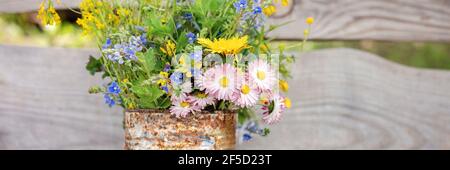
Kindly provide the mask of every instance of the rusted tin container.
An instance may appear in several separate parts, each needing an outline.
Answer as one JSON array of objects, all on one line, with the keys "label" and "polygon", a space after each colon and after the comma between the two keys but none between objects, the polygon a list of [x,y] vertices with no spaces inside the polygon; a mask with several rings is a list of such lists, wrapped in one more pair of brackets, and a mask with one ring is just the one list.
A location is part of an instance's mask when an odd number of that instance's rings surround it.
[{"label": "rusted tin container", "polygon": [[236,142],[235,134],[236,128],[236,120],[237,116],[236,112],[230,111],[215,111],[214,113],[206,112],[196,113],[195,115],[191,114],[184,118],[177,118],[171,115],[168,111],[148,110],[129,110],[125,112],[125,149],[134,150],[192,150],[196,149],[209,150],[215,150],[234,149]]}]

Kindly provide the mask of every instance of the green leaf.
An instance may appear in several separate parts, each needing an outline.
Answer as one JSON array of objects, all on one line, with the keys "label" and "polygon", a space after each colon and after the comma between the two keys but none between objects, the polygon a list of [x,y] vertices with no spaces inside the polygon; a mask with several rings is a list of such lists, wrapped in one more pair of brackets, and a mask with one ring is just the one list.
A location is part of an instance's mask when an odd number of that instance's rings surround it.
[{"label": "green leaf", "polygon": [[103,71],[102,66],[102,64],[100,60],[95,58],[92,56],[90,56],[89,59],[88,64],[87,62],[86,68],[89,72],[91,75],[95,75],[96,72],[100,72]]}]

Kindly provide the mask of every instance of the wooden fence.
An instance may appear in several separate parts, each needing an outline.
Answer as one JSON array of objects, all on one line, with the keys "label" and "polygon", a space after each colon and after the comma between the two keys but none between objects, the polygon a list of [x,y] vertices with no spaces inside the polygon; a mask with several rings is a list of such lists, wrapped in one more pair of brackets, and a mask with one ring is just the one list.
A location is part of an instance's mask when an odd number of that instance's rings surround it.
[{"label": "wooden fence", "polygon": [[[272,134],[264,139],[259,138],[242,145],[238,149],[450,149],[450,72],[436,70],[411,68],[387,61],[378,56],[358,50],[343,48],[298,54],[298,59],[295,64],[290,95],[293,101],[293,108],[284,117],[280,124],[272,126]],[[87,49],[41,48],[0,45],[0,149],[123,149],[122,109],[105,107],[101,96],[87,94],[88,86],[102,83],[100,77],[91,77],[84,69],[89,54],[97,54],[97,50]],[[303,21],[306,16],[314,16],[318,22],[314,25],[313,39],[328,39],[347,40],[368,39],[398,41],[450,41],[450,0],[299,0],[292,4],[292,8],[281,11],[273,22],[281,22],[296,19],[293,23],[270,36],[280,39],[301,39],[304,26]],[[35,9],[40,0],[0,0],[0,12],[23,12]],[[80,1],[62,1],[72,7]]]}]

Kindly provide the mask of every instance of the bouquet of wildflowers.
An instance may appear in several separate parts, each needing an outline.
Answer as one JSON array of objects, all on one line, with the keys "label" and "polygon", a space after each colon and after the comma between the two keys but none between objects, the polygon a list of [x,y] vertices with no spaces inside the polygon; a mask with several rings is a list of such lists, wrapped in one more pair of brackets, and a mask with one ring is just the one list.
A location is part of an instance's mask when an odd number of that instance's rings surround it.
[{"label": "bouquet of wildflowers", "polygon": [[[111,0],[83,0],[80,6],[81,17],[77,22],[82,28],[85,34],[93,36],[98,40],[102,55],[97,58],[91,57],[86,67],[92,75],[100,71],[110,83],[103,86],[91,87],[90,93],[103,93],[106,104],[110,106],[119,105],[127,109],[148,109],[169,110],[171,114],[177,117],[185,117],[200,111],[235,110],[239,115],[239,123],[246,131],[263,135],[268,133],[268,129],[261,129],[254,121],[260,114],[264,123],[271,124],[279,121],[284,111],[291,106],[291,101],[284,94],[288,89],[287,78],[289,78],[288,64],[293,62],[293,56],[284,54],[284,48],[270,48],[269,41],[265,35],[278,26],[266,26],[265,21],[276,12],[275,3],[280,3],[285,7],[289,1],[257,0],[131,0],[127,1]],[[59,19],[50,1],[44,1],[39,14],[42,21],[52,24],[55,18]],[[244,139],[250,138],[249,134],[245,134]]]}]

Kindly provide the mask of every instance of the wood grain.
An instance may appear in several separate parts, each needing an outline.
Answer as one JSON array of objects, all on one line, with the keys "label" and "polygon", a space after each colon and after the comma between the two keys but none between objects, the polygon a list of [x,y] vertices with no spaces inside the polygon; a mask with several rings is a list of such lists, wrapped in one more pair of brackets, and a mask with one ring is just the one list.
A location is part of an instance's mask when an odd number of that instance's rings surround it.
[{"label": "wood grain", "polygon": [[102,149],[119,149],[123,147],[124,133],[122,127],[122,114],[120,109],[104,107],[102,96],[90,95],[86,92],[90,86],[102,83],[100,77],[92,77],[83,69],[89,54],[94,53],[88,50],[64,49],[53,48],[49,49],[41,48],[6,46],[0,46],[0,149],[79,149],[83,148]]},{"label": "wood grain", "polygon": [[[258,138],[237,148],[240,149],[450,149],[450,72],[433,70],[411,68],[392,63],[372,54],[350,49],[333,49],[301,54],[295,65],[290,95],[294,103],[294,107],[286,113],[280,123],[271,127],[272,133],[264,139]],[[101,95],[87,95],[87,87],[103,83],[99,77],[91,77],[84,69],[88,54],[94,54],[94,50],[85,50],[50,48],[39,48],[8,46],[0,46],[0,149],[123,149],[124,133],[122,127],[122,113],[120,108],[108,108],[104,103]]]},{"label": "wood grain", "polygon": [[259,138],[240,147],[240,149],[450,149],[450,72],[444,71],[411,68],[392,63],[372,54],[352,49],[329,49],[305,54],[301,56],[296,64],[293,79],[290,83],[294,87],[289,95],[294,102],[293,107],[285,116],[282,121],[271,129],[272,134],[264,139]]},{"label": "wood grain", "polygon": [[306,17],[311,16],[316,19],[316,23],[312,25],[311,39],[332,40],[368,40],[413,41],[439,41],[450,42],[450,5],[450,1],[446,0],[346,0],[296,0],[291,5],[292,10],[280,9],[286,12],[279,12],[281,16],[271,21],[273,23],[293,22],[280,29],[272,33],[271,36],[278,39],[294,40],[303,38],[303,30],[307,27],[305,23]]},{"label": "wood grain", "polygon": [[[311,39],[322,40],[367,40],[412,41],[435,41],[450,42],[450,9],[450,0],[339,0],[296,0],[291,2],[290,7],[278,7],[278,13],[268,22],[272,24],[279,24],[291,21],[291,23],[271,33],[269,37],[284,40],[294,40],[303,39],[303,30],[308,27],[304,22],[307,17],[311,16],[316,18],[316,23],[312,26]],[[0,0],[0,12],[21,12],[30,11],[38,8],[39,0]],[[81,0],[63,0],[64,3],[71,7],[77,7]],[[59,6],[61,9],[65,6]]]}]

